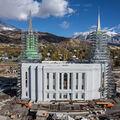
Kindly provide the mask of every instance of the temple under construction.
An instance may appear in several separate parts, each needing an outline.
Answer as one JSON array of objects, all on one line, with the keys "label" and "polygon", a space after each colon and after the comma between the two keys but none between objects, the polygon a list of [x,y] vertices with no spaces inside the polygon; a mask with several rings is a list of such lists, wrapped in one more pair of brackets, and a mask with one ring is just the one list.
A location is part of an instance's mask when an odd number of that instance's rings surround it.
[{"label": "temple under construction", "polygon": [[32,28],[32,24],[31,11],[30,14],[29,27],[28,32],[23,32],[22,38],[23,46],[23,60],[26,60],[24,61],[29,62],[30,60],[34,62],[39,59],[37,46],[38,44],[37,33],[33,32]]},{"label": "temple under construction", "polygon": [[103,67],[102,81],[102,85],[100,91],[101,89],[102,94],[104,94],[104,97],[110,97],[114,95],[114,91],[115,87],[114,81],[112,77],[112,63],[109,49],[107,45],[107,37],[104,31],[101,30],[100,19],[100,11],[98,14],[98,24],[96,30],[97,31],[92,32],[90,35],[90,39],[92,46],[90,57],[90,63],[100,63],[104,65],[106,67]]},{"label": "temple under construction", "polygon": [[39,59],[37,47],[38,47],[37,39],[37,35],[32,29],[32,24],[31,13],[30,15],[30,19],[29,28],[28,32],[24,33],[23,38],[22,36],[23,46],[23,58],[20,65],[20,81],[21,99],[29,99],[33,101],[41,101],[62,100],[69,100],[67,99],[76,100],[90,100],[110,97],[114,95],[114,83],[112,78],[111,69],[111,63],[110,54],[109,50],[107,46],[107,38],[104,31],[101,30],[100,23],[100,12],[98,15],[98,23],[96,31],[92,32],[90,35],[90,41],[92,45],[91,52],[90,56],[87,62],[73,61],[42,61]]}]

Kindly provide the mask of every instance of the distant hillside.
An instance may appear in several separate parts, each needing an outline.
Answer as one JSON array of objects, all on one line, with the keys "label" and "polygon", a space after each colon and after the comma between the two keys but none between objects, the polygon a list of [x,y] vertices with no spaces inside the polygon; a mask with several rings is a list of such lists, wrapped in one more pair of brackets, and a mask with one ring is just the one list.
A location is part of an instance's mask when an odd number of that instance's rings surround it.
[{"label": "distant hillside", "polygon": [[[86,41],[82,41],[75,39],[71,38],[67,38],[58,36],[48,33],[46,33],[38,32],[38,42],[43,44],[44,45],[50,44],[57,45],[59,46],[57,47],[64,46],[76,46],[80,45],[83,46],[83,44],[86,45],[89,43]],[[15,44],[22,44],[21,36],[22,36],[20,29],[19,31],[15,31],[5,30],[4,31],[0,31],[0,43]]]},{"label": "distant hillside", "polygon": [[0,31],[0,43],[11,43],[20,44],[21,42],[21,31],[10,31],[6,30],[8,31]]},{"label": "distant hillside", "polygon": [[[79,45],[83,46],[84,43],[86,46],[87,42],[83,41],[82,43],[82,41],[71,38],[67,38],[58,36],[48,33],[38,32],[38,41],[41,45],[45,46],[52,45],[59,47],[66,46],[79,46]],[[9,24],[5,23],[1,21],[0,22],[0,43],[11,44],[22,44],[22,40],[21,39],[22,35],[21,34],[21,30],[17,28],[16,27]]]}]

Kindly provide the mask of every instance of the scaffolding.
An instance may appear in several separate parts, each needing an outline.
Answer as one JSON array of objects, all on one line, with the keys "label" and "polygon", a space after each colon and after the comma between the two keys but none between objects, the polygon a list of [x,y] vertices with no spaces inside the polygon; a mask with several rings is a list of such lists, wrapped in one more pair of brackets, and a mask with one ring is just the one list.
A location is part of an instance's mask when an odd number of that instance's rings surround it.
[{"label": "scaffolding", "polygon": [[18,67],[18,74],[17,87],[17,97],[20,98],[21,98],[21,88],[22,90],[21,85],[21,64],[19,62]]},{"label": "scaffolding", "polygon": [[[115,85],[112,75],[112,64],[110,54],[110,52],[107,46],[107,37],[105,33],[106,32],[99,31],[95,31],[91,33],[90,36],[90,41],[92,45],[91,53],[89,59],[90,57],[89,61],[90,59],[90,63],[101,63],[102,67],[102,75],[101,74],[102,78],[101,76],[101,79],[105,78],[104,79],[102,82],[101,80],[101,93],[103,97],[108,98],[112,97],[114,95],[114,91]],[[103,76],[102,76],[103,74],[105,75]]]},{"label": "scaffolding", "polygon": [[90,57],[90,61],[93,63],[102,63],[107,62],[111,59],[109,59],[110,54],[109,56],[109,50],[107,46],[107,38],[104,32],[102,32],[99,34],[95,31],[91,33],[90,36],[90,41],[92,45],[92,48]]},{"label": "scaffolding", "polygon": [[22,57],[22,62],[38,62],[39,61],[38,48],[38,37],[37,32],[27,31],[29,32],[22,32],[22,48],[23,46],[22,50],[23,48]]},{"label": "scaffolding", "polygon": [[32,15],[30,10],[29,24],[29,28],[27,32],[23,31],[22,34],[22,42],[23,50],[22,57],[23,55],[22,60],[22,62],[39,62],[38,47],[38,35],[36,31],[35,33],[32,29],[32,16],[31,18]]},{"label": "scaffolding", "polygon": [[18,88],[17,92],[17,96],[20,97],[21,97],[21,76],[22,78],[21,73],[21,66],[22,68],[21,64],[22,65],[21,63],[36,63],[40,62],[40,61],[38,53],[38,33],[33,31],[32,28],[32,23],[31,12],[30,12],[29,27],[28,31],[22,31],[21,35],[22,37],[21,36],[22,44],[22,57],[19,64],[18,75],[18,79],[17,88]]}]

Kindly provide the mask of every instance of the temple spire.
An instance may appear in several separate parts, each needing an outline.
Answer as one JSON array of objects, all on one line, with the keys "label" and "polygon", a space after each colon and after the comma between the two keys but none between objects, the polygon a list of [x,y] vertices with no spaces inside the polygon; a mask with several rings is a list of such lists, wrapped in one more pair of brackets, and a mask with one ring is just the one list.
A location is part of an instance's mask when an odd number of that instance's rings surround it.
[{"label": "temple spire", "polygon": [[32,31],[32,14],[30,10],[29,21],[29,31],[33,32]]},{"label": "temple spire", "polygon": [[98,22],[97,27],[97,31],[98,33],[101,29],[100,20],[100,10],[98,10]]}]

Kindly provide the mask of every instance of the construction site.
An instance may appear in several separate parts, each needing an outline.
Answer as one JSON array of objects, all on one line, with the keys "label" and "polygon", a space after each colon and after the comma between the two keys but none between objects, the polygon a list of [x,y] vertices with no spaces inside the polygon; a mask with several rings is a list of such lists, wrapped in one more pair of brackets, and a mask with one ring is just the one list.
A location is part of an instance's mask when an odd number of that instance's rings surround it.
[{"label": "construction site", "polygon": [[[111,61],[110,52],[107,47],[107,38],[105,34],[100,27],[100,13],[98,16],[98,22],[97,29],[90,34],[91,50],[88,60],[78,61],[73,60],[71,61],[42,61],[38,53],[37,33],[33,32],[32,28],[32,24],[31,13],[30,14],[30,19],[29,28],[27,32],[25,32],[22,38],[23,46],[23,55],[18,64],[16,65],[13,64],[9,65],[1,64],[0,89],[0,120],[53,120],[120,120],[120,81],[119,70],[113,70]],[[2,69],[4,66],[4,70]]]},{"label": "construction site", "polygon": [[58,101],[53,100],[49,102],[34,102],[29,99],[20,99],[19,97],[15,97],[18,95],[18,87],[19,81],[17,77],[15,76],[18,76],[18,71],[15,70],[20,68],[19,67],[8,65],[6,67],[6,71],[5,71],[1,74],[0,81],[0,120],[13,120],[11,119],[18,120],[106,120],[115,120],[113,119],[118,120],[120,119],[120,85],[119,81],[120,81],[119,71],[118,69],[114,69],[114,71],[112,71],[115,84],[116,84],[116,96],[110,99],[103,98],[96,100],[89,101],[81,100],[61,100],[63,101],[57,100]]},{"label": "construction site", "polygon": [[[116,85],[116,96],[113,98],[109,99],[103,98],[95,100],[90,101],[84,100],[70,100],[72,99],[66,100],[61,100],[63,101],[57,100],[52,100],[49,102],[34,102],[29,99],[20,99],[20,97],[17,97],[19,92],[18,91],[20,86],[19,65],[7,64],[9,65],[1,64],[0,70],[4,72],[2,72],[0,76],[0,120],[13,120],[11,119],[18,120],[104,120],[108,120],[112,119],[119,120],[120,118],[120,81],[119,70],[118,68],[113,70],[112,72],[114,81]],[[5,71],[3,71],[4,67]]]},{"label": "construction site", "polygon": [[120,97],[119,95],[116,97],[112,99],[102,99],[90,101],[70,101],[72,100],[64,101],[51,101],[47,103],[43,102],[39,103],[34,103],[29,100],[23,100],[19,99],[16,97],[11,97],[8,95],[4,93],[1,93],[0,98],[0,120],[12,120],[10,119],[19,120],[106,120],[104,119],[108,120],[112,119],[119,120],[120,118],[120,108],[119,110],[120,104]]}]

